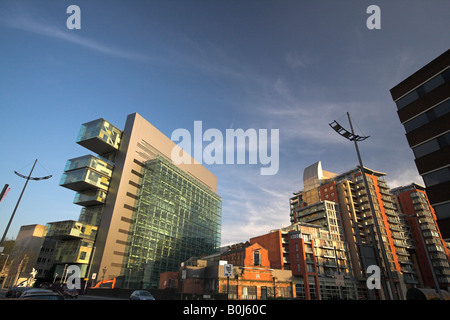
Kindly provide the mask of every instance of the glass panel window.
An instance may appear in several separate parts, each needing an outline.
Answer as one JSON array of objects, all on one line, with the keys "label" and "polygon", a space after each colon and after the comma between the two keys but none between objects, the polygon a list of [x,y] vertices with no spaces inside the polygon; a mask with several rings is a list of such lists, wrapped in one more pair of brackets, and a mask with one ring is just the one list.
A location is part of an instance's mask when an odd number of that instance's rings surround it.
[{"label": "glass panel window", "polygon": [[[432,112],[433,116],[433,120],[442,116],[450,112],[450,99],[442,103],[441,103],[431,110],[430,111]],[[431,122],[431,119],[430,120]]]},{"label": "glass panel window", "polygon": [[405,129],[407,133],[428,123],[428,119],[426,115],[427,114],[422,114],[417,117],[411,120],[410,120],[404,124]]},{"label": "glass panel window", "polygon": [[417,91],[415,90],[409,93],[405,96],[397,101],[396,104],[399,110],[411,103],[419,98],[419,95]]},{"label": "glass panel window", "polygon": [[427,93],[433,90],[443,84],[444,84],[444,79],[442,75],[440,74],[436,76],[428,81],[422,86],[425,92],[426,93]]},{"label": "glass panel window", "polygon": [[449,68],[441,74],[443,75],[443,76],[446,82],[450,82],[450,68]]},{"label": "glass panel window", "polygon": [[449,202],[434,206],[435,212],[438,219],[445,219],[450,218],[450,202]]},{"label": "glass panel window", "polygon": [[444,148],[450,146],[450,132],[447,133],[438,137],[437,140],[439,144],[440,148]]},{"label": "glass panel window", "polygon": [[445,182],[450,180],[450,168],[446,167],[446,168],[441,169],[431,173],[424,175],[423,176],[424,181],[427,187],[428,187],[441,183]]},{"label": "glass panel window", "polygon": [[439,148],[440,148],[437,140],[435,139],[433,139],[414,148],[413,147],[413,151],[414,153],[416,158],[419,158],[424,156],[435,151],[439,150]]}]

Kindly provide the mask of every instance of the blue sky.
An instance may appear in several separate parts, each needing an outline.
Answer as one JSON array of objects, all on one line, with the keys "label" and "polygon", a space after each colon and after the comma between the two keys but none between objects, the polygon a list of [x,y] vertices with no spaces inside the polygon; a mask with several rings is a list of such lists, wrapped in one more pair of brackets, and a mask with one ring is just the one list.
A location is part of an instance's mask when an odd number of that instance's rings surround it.
[{"label": "blue sky", "polygon": [[[2,235],[25,181],[14,174],[14,170],[27,175],[34,160],[39,159],[33,176],[54,175],[50,180],[29,183],[7,237],[15,237],[21,225],[78,219],[80,208],[72,203],[74,192],[58,186],[67,159],[87,154],[87,150],[74,143],[81,123],[102,117],[122,129],[128,114],[138,112],[169,137],[178,128],[193,130],[194,121],[201,120],[204,129],[215,128],[224,132],[229,128],[279,129],[280,169],[275,176],[260,176],[259,165],[210,165],[206,167],[218,177],[218,193],[223,197],[222,244],[241,242],[289,224],[289,196],[302,188],[302,174],[305,167],[321,159],[324,170],[340,173],[356,166],[357,160],[353,145],[335,133],[327,124],[336,119],[347,128],[346,111],[351,113],[357,133],[372,136],[360,145],[364,165],[387,174],[388,185],[394,187],[412,182],[423,183],[417,171],[393,102],[388,90],[449,48],[450,4],[449,0],[417,1],[349,1],[254,1],[250,0],[124,1],[7,1],[0,2],[0,126],[2,130],[0,166],[0,186],[9,183],[11,190],[0,205],[0,231]],[[366,26],[367,6],[377,4],[381,10],[381,30],[369,30]],[[81,8],[81,30],[68,30],[66,8],[73,3]]]}]

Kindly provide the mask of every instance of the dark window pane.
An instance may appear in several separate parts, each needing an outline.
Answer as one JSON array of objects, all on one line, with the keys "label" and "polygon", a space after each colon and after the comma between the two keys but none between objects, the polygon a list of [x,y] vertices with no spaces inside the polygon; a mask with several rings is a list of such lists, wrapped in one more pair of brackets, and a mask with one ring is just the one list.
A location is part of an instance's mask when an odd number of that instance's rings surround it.
[{"label": "dark window pane", "polygon": [[407,121],[404,125],[405,129],[407,133],[415,129],[420,127],[425,124],[429,122],[428,121],[426,114],[423,114],[411,120]]},{"label": "dark window pane", "polygon": [[[450,99],[438,105],[430,111],[433,115],[434,118],[438,118],[450,112]],[[430,120],[431,122],[431,119]]]},{"label": "dark window pane", "polygon": [[421,86],[423,87],[425,92],[427,93],[433,90],[443,84],[444,84],[444,79],[442,75],[440,74],[436,76],[428,81],[424,84]]},{"label": "dark window pane", "polygon": [[413,147],[413,151],[414,153],[416,158],[419,158],[423,156],[433,152],[440,149],[437,139],[433,139],[414,148]]},{"label": "dark window pane", "polygon": [[445,182],[450,180],[450,170],[447,166],[447,168],[441,169],[431,173],[424,175],[423,178],[426,185],[428,187],[441,183]]},{"label": "dark window pane", "polygon": [[416,90],[414,90],[402,98],[397,101],[396,103],[399,110],[411,103],[419,98],[419,96]]}]

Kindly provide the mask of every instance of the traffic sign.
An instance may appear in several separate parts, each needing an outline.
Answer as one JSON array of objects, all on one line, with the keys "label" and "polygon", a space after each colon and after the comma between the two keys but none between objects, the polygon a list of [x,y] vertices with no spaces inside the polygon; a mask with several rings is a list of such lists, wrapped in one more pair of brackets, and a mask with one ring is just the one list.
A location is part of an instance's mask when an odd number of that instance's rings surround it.
[{"label": "traffic sign", "polygon": [[229,277],[233,275],[233,265],[231,264],[225,264],[224,267],[224,275],[225,277]]}]

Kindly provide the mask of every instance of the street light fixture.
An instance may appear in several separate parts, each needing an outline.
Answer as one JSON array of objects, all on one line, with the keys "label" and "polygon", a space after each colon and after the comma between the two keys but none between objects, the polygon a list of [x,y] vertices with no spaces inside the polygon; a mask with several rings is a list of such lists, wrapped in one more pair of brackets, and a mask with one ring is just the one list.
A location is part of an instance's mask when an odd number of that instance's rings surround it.
[{"label": "street light fixture", "polygon": [[53,176],[51,175],[43,177],[31,177],[31,173],[32,174],[34,169],[37,162],[37,159],[36,159],[28,176],[23,175],[15,171],[13,172],[18,176],[23,178],[27,180],[26,181],[22,191],[17,202],[13,212],[11,216],[5,231],[2,238],[0,242],[0,247],[2,246],[9,229],[22,197],[29,181],[30,180],[34,180],[36,181],[49,179]]},{"label": "street light fixture", "polygon": [[[347,116],[350,124],[351,132],[345,129],[335,120],[329,124],[331,128],[344,137],[349,140],[354,142],[355,147],[357,155],[359,161],[359,165],[361,173],[363,179],[369,202],[372,217],[376,230],[378,240],[382,254],[385,266],[388,276],[390,284],[392,288],[392,292],[388,290],[387,294],[389,294],[392,301],[395,288],[390,268],[389,262],[384,245],[380,228],[376,215],[372,198],[368,184],[367,178],[364,171],[364,168],[360,153],[357,142],[366,140],[370,136],[360,136],[355,134],[354,131],[349,112],[347,112]],[[394,299],[397,299],[396,294]],[[377,252],[376,247],[375,250]]]}]

